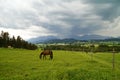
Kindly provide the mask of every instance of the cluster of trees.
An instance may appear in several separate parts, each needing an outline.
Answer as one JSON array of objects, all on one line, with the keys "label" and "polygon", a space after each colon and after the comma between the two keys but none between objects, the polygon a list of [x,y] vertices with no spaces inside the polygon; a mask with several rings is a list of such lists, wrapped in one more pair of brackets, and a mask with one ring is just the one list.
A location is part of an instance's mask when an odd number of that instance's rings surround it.
[{"label": "cluster of trees", "polygon": [[21,38],[22,37],[18,36],[17,37],[16,39],[14,36],[11,38],[9,37],[9,33],[7,32],[1,31],[0,38],[0,47],[5,47],[5,48],[9,47],[18,48],[28,49],[33,50],[37,49],[37,46],[34,44],[29,43]]},{"label": "cluster of trees", "polygon": [[112,52],[113,50],[113,48],[116,52],[120,52],[120,45],[119,44],[117,45],[110,45],[104,44],[100,44],[96,49],[97,52]]},{"label": "cluster of trees", "polygon": [[99,44],[96,46],[92,44],[93,45],[87,45],[87,47],[84,43],[84,45],[48,45],[44,48],[55,50],[63,50],[76,51],[90,52],[95,52],[93,53],[98,52],[112,52],[113,51],[113,47],[114,48],[116,52],[120,52],[120,45],[111,45],[103,44]]}]

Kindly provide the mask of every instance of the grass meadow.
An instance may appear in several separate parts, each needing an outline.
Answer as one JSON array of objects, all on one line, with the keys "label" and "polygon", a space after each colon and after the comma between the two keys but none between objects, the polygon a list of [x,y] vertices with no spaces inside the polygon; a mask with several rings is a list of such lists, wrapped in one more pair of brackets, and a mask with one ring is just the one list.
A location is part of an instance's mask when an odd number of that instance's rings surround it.
[{"label": "grass meadow", "polygon": [[113,71],[112,66],[112,54],[110,53],[97,53],[92,55],[91,53],[86,54],[86,53],[81,52],[67,51],[53,51],[54,57],[54,59],[53,60],[49,60],[49,55],[46,60],[40,60],[39,57],[40,50],[33,50],[15,49],[10,49],[0,48],[0,80],[120,80],[120,55],[119,53],[115,54],[115,68]]}]

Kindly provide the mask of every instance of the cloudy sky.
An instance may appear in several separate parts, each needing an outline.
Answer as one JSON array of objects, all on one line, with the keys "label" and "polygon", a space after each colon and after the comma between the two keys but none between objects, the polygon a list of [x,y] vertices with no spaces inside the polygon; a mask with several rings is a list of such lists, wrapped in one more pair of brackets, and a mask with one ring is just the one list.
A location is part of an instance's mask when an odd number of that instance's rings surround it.
[{"label": "cloudy sky", "polygon": [[14,35],[16,36],[20,35],[23,39],[27,39],[26,40],[34,37],[43,36],[56,36],[60,38],[69,38],[77,36],[88,35],[94,34],[106,36],[111,36],[116,37],[120,36],[120,0],[11,0],[0,0],[0,31],[6,31],[10,33],[10,35]]}]

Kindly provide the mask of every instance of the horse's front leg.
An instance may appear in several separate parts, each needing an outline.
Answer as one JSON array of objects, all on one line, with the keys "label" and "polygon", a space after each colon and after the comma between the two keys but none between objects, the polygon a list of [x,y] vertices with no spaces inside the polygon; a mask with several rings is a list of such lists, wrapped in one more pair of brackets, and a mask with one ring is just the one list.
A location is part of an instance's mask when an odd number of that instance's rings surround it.
[{"label": "horse's front leg", "polygon": [[46,59],[46,55],[43,55],[43,59]]}]

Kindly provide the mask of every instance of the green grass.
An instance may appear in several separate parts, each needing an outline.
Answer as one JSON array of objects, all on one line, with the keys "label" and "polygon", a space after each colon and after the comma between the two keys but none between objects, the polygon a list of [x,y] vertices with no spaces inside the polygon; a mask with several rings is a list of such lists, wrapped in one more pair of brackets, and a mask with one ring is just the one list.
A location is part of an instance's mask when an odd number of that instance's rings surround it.
[{"label": "green grass", "polygon": [[18,49],[10,49],[0,48],[0,80],[119,80],[120,78],[120,69],[119,71],[120,65],[120,54],[116,54],[115,63],[115,69],[116,70],[112,71],[112,54],[102,53],[95,53],[91,59],[91,54],[86,54],[81,52],[65,51],[53,51],[54,55],[54,59],[52,60],[47,59],[49,58],[48,56],[46,60],[40,60],[39,57],[40,50],[36,50],[34,51],[30,50]]}]

